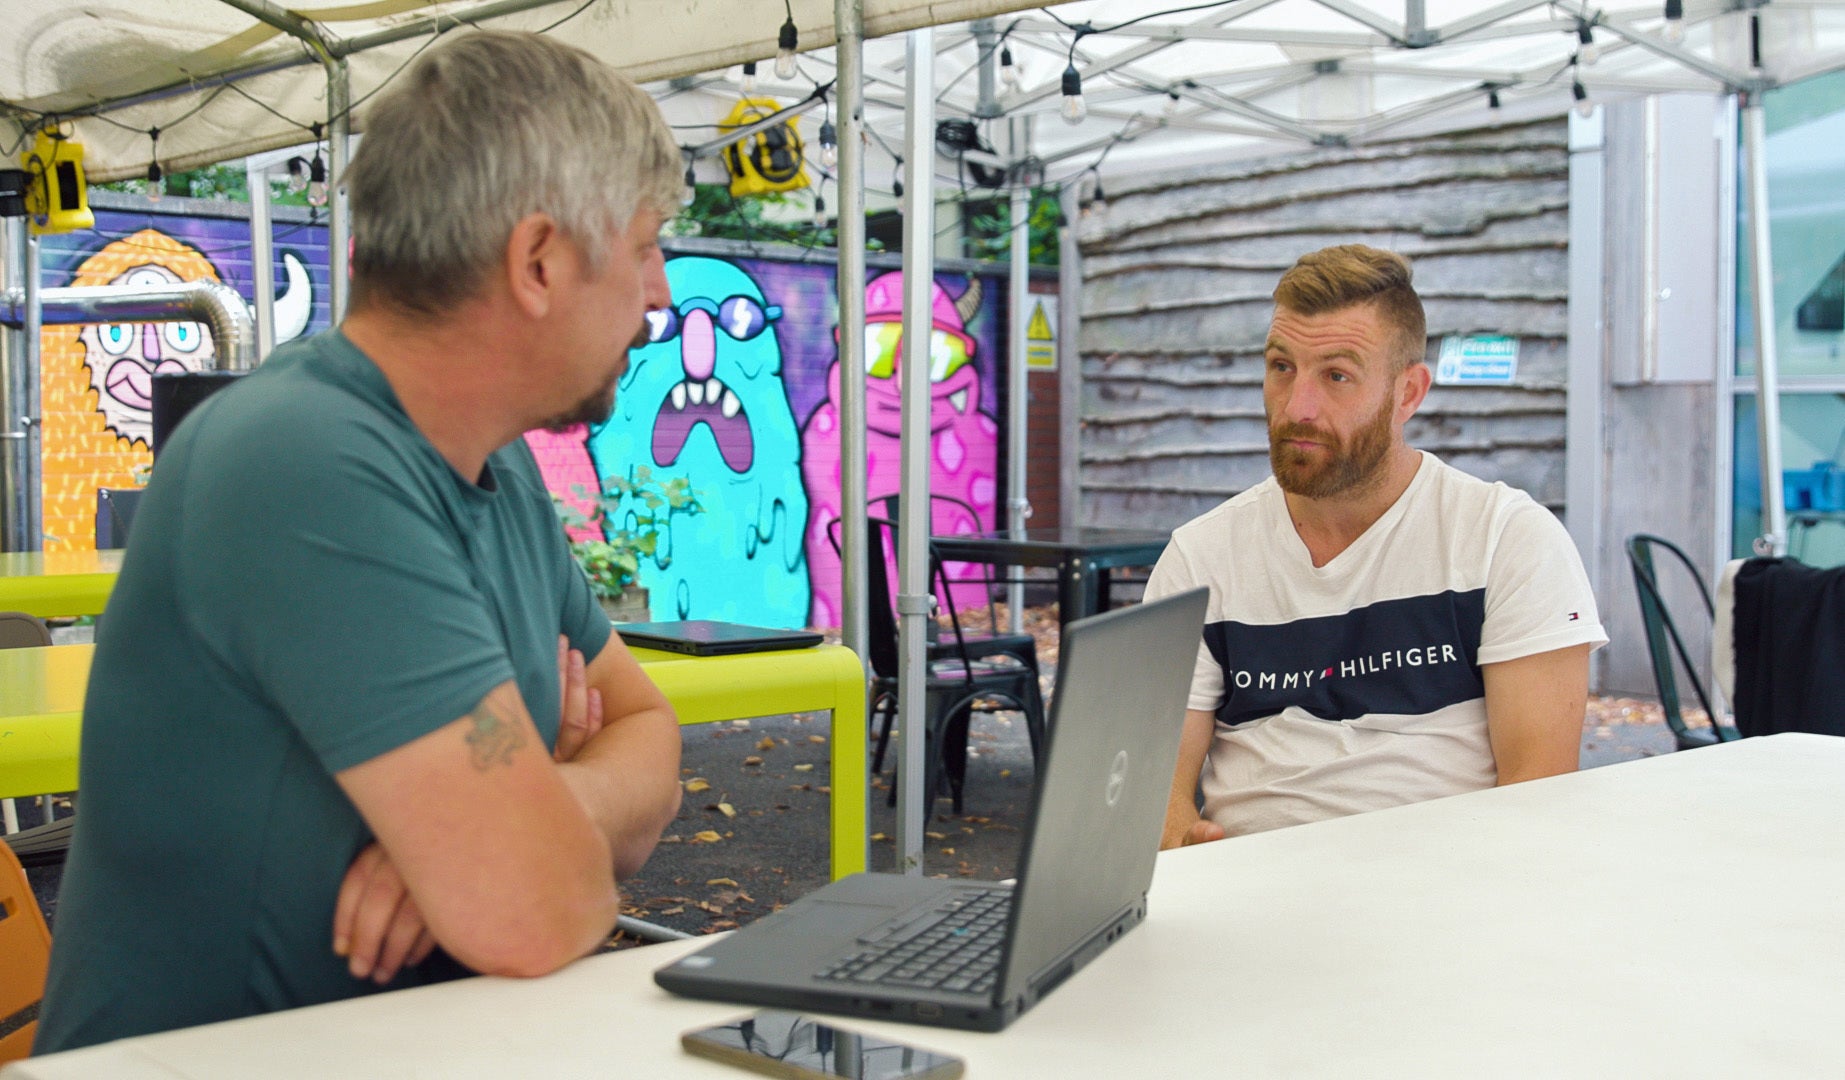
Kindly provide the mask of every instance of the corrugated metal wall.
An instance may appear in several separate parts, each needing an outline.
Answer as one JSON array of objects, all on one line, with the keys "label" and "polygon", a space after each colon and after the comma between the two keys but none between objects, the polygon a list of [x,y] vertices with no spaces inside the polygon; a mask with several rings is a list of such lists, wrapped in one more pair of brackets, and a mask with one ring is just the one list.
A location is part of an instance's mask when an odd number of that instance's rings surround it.
[{"label": "corrugated metal wall", "polygon": [[1428,315],[1431,363],[1445,335],[1504,334],[1521,339],[1515,385],[1500,387],[1436,387],[1405,433],[1409,441],[1476,475],[1513,483],[1559,513],[1563,502],[1568,258],[1568,157],[1566,123],[1554,121],[1241,162],[1109,187],[1106,208],[1090,208],[1079,225],[1082,255],[1081,524],[1174,527],[1269,475],[1262,397],[1262,352],[1276,279],[1300,254],[1328,245],[1362,241],[1409,257]]}]

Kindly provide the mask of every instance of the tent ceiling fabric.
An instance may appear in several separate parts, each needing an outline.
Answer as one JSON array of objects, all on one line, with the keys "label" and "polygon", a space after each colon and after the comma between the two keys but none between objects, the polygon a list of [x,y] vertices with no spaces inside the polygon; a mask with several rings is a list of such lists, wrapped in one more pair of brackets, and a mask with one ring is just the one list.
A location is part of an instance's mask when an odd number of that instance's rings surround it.
[{"label": "tent ceiling fabric", "polygon": [[[1089,169],[1106,149],[1109,172],[1130,173],[1225,156],[1416,134],[1564,110],[1577,80],[1593,98],[1675,90],[1717,92],[1779,84],[1845,64],[1845,0],[1775,0],[1755,9],[1686,0],[1682,41],[1667,39],[1663,0],[1602,8],[1576,0],[1241,0],[1202,7],[1179,0],[1088,0],[1038,11],[1014,0],[865,0],[868,124],[895,147],[901,127],[902,30],[936,24],[938,116],[1034,117],[1031,145],[1055,175]],[[273,0],[9,0],[0,46],[0,148],[9,151],[43,115],[71,116],[96,181],[143,174],[159,127],[158,159],[168,171],[306,142],[313,124],[326,121],[326,74],[310,46],[251,13],[308,20],[334,54],[346,55],[361,121],[364,99],[443,29],[463,24],[543,30],[588,49],[655,89],[675,120],[712,117],[737,96],[736,63],[773,56],[784,7],[773,0],[496,0],[373,0],[286,11]],[[803,50],[799,77],[783,83],[762,64],[763,90],[792,102],[832,78],[833,0],[791,0]],[[1002,85],[982,107],[970,19],[990,17],[1024,72],[1017,86]],[[1059,119],[1060,79],[1073,44],[1089,116],[1074,127]],[[1750,16],[1762,17],[1762,69],[1749,69]],[[1582,22],[1590,24],[1599,58],[1575,65]],[[1498,87],[1502,113],[1488,109],[1489,85]],[[395,32],[411,36],[352,51]],[[1077,35],[1069,28],[1086,24],[1102,32]],[[1005,152],[1004,130],[988,135]]]}]

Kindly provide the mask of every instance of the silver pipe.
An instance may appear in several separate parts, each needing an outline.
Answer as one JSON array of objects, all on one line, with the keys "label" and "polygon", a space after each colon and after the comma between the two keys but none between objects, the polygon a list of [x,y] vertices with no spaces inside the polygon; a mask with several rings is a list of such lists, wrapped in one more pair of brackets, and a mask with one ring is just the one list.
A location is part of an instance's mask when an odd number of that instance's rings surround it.
[{"label": "silver pipe", "polygon": [[1778,367],[1768,195],[1765,156],[1765,119],[1760,94],[1742,95],[1744,154],[1747,182],[1748,229],[1751,257],[1751,286],[1755,344],[1763,534],[1756,541],[1758,553],[1779,556],[1786,554],[1787,536],[1783,487]]},{"label": "silver pipe", "polygon": [[345,173],[350,154],[349,142],[351,123],[350,72],[344,56],[328,62],[329,159],[328,164],[329,198],[329,296],[331,325],[337,327],[345,314],[349,290],[348,258],[350,231],[349,209],[345,185]]},{"label": "silver pipe", "polygon": [[251,163],[246,166],[247,186],[250,198],[250,215],[253,310],[257,356],[265,359],[275,347],[275,325],[273,233],[270,209],[270,192],[266,168]]},{"label": "silver pipe", "polygon": [[[1030,190],[1022,172],[1013,177],[1009,236],[1010,272],[1010,312],[1008,383],[1008,527],[1013,537],[1022,539],[1032,510],[1027,491],[1028,381],[1027,337],[1031,303],[1029,280],[1029,224]],[[1008,633],[1021,634],[1024,586],[1015,573],[1007,587]],[[1023,131],[1012,147],[1013,161],[1023,162],[1030,152],[1029,118],[1015,121],[1015,129],[1022,125]]]},{"label": "silver pipe", "polygon": [[1082,384],[1082,360],[1079,346],[1082,278],[1081,257],[1077,224],[1080,214],[1080,183],[1068,182],[1060,191],[1060,209],[1064,224],[1060,231],[1058,357],[1059,396],[1060,526],[1082,525],[1080,509],[1081,487],[1080,427]]},{"label": "silver pipe", "polygon": [[[839,309],[841,512],[841,641],[864,662],[870,654],[867,593],[867,475],[865,311],[866,261],[863,83],[863,0],[835,0],[835,23],[838,28],[836,98],[838,106],[838,251],[836,287]],[[856,840],[863,855],[864,836]]]},{"label": "silver pipe", "polygon": [[923,872],[922,846],[925,811],[935,792],[922,790],[926,774],[924,725],[927,673],[925,623],[932,607],[928,591],[928,536],[931,517],[930,493],[931,347],[934,276],[933,115],[934,52],[932,27],[910,31],[907,38],[907,67],[903,271],[904,275],[902,381],[898,615],[900,626],[898,785],[899,802],[895,825],[897,869],[916,876]]},{"label": "silver pipe", "polygon": [[[17,327],[0,324],[0,488],[5,495],[0,501],[0,550],[13,551],[33,550],[28,522],[36,489],[32,471],[38,458],[30,451],[38,414],[29,403],[31,388],[37,384],[36,351],[31,349],[24,333]],[[0,218],[0,293],[23,290],[27,226],[24,218]]]},{"label": "silver pipe", "polygon": [[[208,326],[216,349],[216,367],[220,370],[247,370],[254,367],[257,359],[253,319],[241,296],[231,287],[215,281],[196,281],[157,285],[115,285],[43,289],[39,296],[42,315],[35,311],[29,289],[11,289],[0,295],[0,323],[24,327],[28,335],[36,334],[38,323],[57,325],[97,323],[198,321]],[[28,284],[33,275],[28,267]]]},{"label": "silver pipe", "polygon": [[41,364],[44,290],[42,286],[40,238],[28,228],[25,232],[22,266],[23,273],[21,335],[25,345],[25,377],[18,396],[20,429],[26,436],[19,446],[23,459],[22,513],[16,518],[20,531],[16,550],[39,551],[43,546],[43,449]]},{"label": "silver pipe", "polygon": [[973,20],[970,26],[978,50],[977,69],[977,97],[974,112],[975,117],[990,119],[1002,115],[1003,111],[997,100],[996,83],[996,69],[999,35],[996,30],[995,20],[989,17]]}]

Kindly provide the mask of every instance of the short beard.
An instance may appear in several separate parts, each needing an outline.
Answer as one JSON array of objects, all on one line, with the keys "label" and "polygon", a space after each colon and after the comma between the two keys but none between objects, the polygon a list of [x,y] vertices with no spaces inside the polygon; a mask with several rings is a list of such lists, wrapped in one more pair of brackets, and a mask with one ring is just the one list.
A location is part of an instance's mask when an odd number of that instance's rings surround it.
[{"label": "short beard", "polygon": [[[619,374],[606,388],[588,396],[571,409],[544,422],[541,427],[554,434],[560,434],[580,424],[593,427],[607,422],[612,415],[616,394],[616,384],[619,380]],[[649,344],[648,324],[644,321],[629,346],[630,353]]]},{"label": "short beard", "polygon": [[1333,442],[1330,459],[1315,469],[1305,455],[1287,449],[1283,444],[1290,439],[1311,439],[1324,444],[1332,440],[1328,434],[1303,423],[1270,428],[1270,454],[1272,470],[1280,487],[1289,494],[1309,499],[1324,499],[1351,493],[1374,483],[1380,478],[1393,441],[1393,400],[1387,398],[1373,419],[1354,433],[1349,442]]},{"label": "short beard", "polygon": [[550,433],[561,434],[579,425],[596,426],[606,422],[612,415],[615,398],[615,386],[612,381],[607,387],[585,398],[571,409],[544,422],[541,426]]}]

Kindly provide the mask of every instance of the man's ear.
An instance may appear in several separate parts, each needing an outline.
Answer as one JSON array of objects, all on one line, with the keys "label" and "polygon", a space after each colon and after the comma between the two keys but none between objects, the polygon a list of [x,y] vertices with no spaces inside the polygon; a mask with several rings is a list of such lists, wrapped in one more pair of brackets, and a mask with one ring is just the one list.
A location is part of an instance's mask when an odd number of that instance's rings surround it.
[{"label": "man's ear", "polygon": [[1409,365],[1399,377],[1397,408],[1399,422],[1406,422],[1420,407],[1426,398],[1432,383],[1432,373],[1427,363],[1417,360]]},{"label": "man's ear", "polygon": [[515,305],[530,318],[542,318],[549,312],[562,261],[567,254],[562,230],[548,214],[534,212],[519,220],[509,235],[504,252],[503,271],[509,294]]}]

